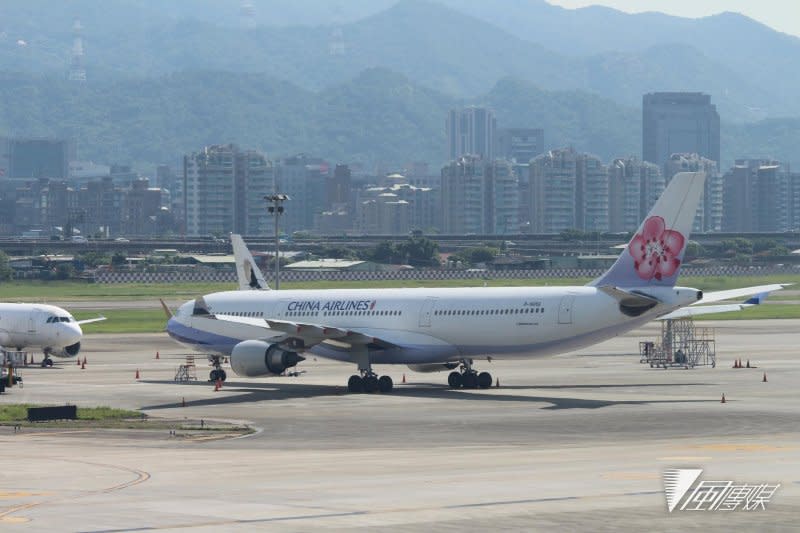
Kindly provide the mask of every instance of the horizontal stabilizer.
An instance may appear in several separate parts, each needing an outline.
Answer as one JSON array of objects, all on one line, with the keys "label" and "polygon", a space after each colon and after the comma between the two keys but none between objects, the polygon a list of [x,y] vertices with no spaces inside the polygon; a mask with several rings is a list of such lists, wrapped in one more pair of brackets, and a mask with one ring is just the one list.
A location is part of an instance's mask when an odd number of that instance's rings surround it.
[{"label": "horizontal stabilizer", "polygon": [[721,301],[748,296],[755,296],[745,303],[757,304],[762,302],[766,298],[770,292],[780,290],[793,284],[771,284],[765,285],[725,290],[720,291],[704,292],[703,298],[700,303],[705,304],[707,303]]},{"label": "horizontal stabilizer", "polygon": [[732,312],[740,311],[753,305],[751,304],[731,304],[709,305],[697,307],[684,307],[662,316],[658,317],[658,320],[666,320],[692,317],[709,314]]}]

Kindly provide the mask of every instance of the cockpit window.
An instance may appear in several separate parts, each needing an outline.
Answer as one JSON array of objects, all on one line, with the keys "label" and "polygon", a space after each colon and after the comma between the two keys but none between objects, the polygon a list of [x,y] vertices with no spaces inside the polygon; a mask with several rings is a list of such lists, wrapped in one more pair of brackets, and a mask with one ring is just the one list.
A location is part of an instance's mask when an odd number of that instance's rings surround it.
[{"label": "cockpit window", "polygon": [[59,317],[60,322],[70,322],[70,318],[68,317]]}]

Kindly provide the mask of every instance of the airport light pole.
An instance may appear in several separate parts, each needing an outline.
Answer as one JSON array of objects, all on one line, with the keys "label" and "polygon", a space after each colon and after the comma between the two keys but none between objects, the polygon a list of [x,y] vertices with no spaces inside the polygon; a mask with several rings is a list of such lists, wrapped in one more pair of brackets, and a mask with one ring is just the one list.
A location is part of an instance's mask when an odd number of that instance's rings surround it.
[{"label": "airport light pole", "polygon": [[267,211],[274,216],[275,255],[275,275],[274,286],[277,291],[279,288],[280,263],[279,250],[279,218],[284,212],[283,202],[291,198],[285,194],[274,194],[265,196],[264,197],[268,204]]}]

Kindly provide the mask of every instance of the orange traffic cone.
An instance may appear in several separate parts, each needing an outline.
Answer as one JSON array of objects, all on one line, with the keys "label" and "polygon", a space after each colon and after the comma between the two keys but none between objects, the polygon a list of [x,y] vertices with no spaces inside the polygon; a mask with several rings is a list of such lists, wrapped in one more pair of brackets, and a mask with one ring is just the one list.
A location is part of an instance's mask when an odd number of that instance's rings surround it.
[{"label": "orange traffic cone", "polygon": [[726,399],[724,393],[722,394],[721,403],[726,403]]},{"label": "orange traffic cone", "polygon": [[81,368],[82,370],[85,369],[86,364],[85,359],[81,365]]},{"label": "orange traffic cone", "polygon": [[160,355],[158,350],[156,353],[156,355],[155,359],[160,359]]},{"label": "orange traffic cone", "polygon": [[748,358],[746,365],[746,368],[751,368],[750,362]]},{"label": "orange traffic cone", "polygon": [[30,364],[33,365],[35,364],[34,357],[34,356],[32,353],[31,356]]},{"label": "orange traffic cone", "polygon": [[85,366],[87,362],[87,358],[84,356],[82,364]]},{"label": "orange traffic cone", "polygon": [[766,382],[768,381],[767,378],[766,372],[764,372],[762,382]]},{"label": "orange traffic cone", "polygon": [[406,378],[405,374],[403,374],[402,379],[402,383],[405,384],[406,382]]},{"label": "orange traffic cone", "polygon": [[76,362],[77,366],[80,366],[81,365],[81,361],[80,358],[77,358]]},{"label": "orange traffic cone", "polygon": [[221,380],[219,379],[217,379],[215,383],[215,387],[214,390],[215,392],[220,390],[221,388]]},{"label": "orange traffic cone", "polygon": [[135,379],[140,379],[140,373],[138,368],[137,367],[135,375]]},{"label": "orange traffic cone", "polygon": [[734,369],[738,368],[738,365],[736,360],[735,359],[732,367]]},{"label": "orange traffic cone", "polygon": [[182,397],[181,407],[186,407],[186,404],[185,397]]},{"label": "orange traffic cone", "polygon": [[499,376],[496,380],[496,388],[499,388],[500,386]]}]

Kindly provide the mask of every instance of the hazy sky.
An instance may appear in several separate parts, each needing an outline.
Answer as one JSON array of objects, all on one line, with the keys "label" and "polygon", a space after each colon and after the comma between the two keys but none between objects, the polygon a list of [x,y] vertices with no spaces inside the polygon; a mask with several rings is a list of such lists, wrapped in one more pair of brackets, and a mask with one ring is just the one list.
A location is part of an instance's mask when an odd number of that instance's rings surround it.
[{"label": "hazy sky", "polygon": [[800,1],[794,0],[635,0],[547,0],[549,3],[569,8],[583,7],[589,5],[603,5],[631,13],[647,11],[656,11],[674,15],[693,18],[706,16],[726,11],[738,12],[765,24],[779,31],[800,37]]}]

